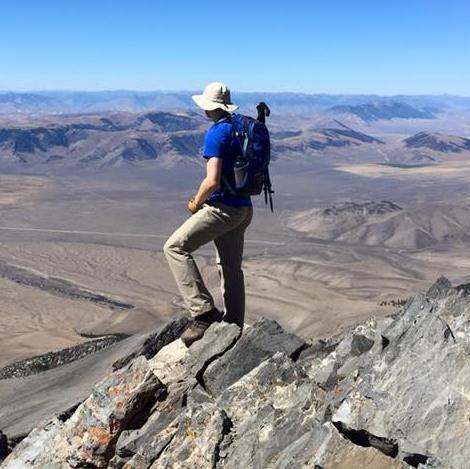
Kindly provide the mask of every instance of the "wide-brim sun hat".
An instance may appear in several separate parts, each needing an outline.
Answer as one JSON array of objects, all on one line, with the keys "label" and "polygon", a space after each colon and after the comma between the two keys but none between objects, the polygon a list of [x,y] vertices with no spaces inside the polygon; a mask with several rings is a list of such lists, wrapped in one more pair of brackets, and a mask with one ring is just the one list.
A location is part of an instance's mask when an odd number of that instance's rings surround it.
[{"label": "wide-brim sun hat", "polygon": [[202,94],[192,96],[193,101],[201,108],[208,111],[220,109],[230,112],[235,111],[240,106],[234,105],[231,101],[230,89],[225,84],[218,82],[213,82],[206,86]]}]

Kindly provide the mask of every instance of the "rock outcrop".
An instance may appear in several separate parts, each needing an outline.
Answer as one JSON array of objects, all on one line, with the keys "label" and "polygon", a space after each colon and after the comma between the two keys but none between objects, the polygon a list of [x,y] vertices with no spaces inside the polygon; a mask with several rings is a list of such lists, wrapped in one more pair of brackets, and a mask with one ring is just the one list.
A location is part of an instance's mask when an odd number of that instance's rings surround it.
[{"label": "rock outcrop", "polygon": [[[455,290],[446,279],[440,279],[429,291],[409,299],[400,314],[393,318],[372,319],[331,339],[308,343],[285,331],[274,321],[261,319],[241,334],[237,326],[224,323],[212,324],[203,338],[187,349],[179,339],[172,340],[171,324],[133,353],[116,363],[112,372],[96,385],[90,397],[70,413],[54,417],[38,426],[16,446],[3,463],[2,468],[123,468],[128,469],[159,468],[403,468],[408,467],[465,469],[470,458],[470,302],[465,289]],[[9,452],[7,440],[0,432],[0,449]],[[180,331],[183,325],[180,319],[173,326]]]}]

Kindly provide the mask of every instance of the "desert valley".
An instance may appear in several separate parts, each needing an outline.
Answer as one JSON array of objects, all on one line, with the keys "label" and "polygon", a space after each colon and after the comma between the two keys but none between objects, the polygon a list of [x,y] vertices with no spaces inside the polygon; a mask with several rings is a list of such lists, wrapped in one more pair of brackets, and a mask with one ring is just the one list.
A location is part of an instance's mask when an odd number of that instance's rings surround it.
[{"label": "desert valley", "polygon": [[[53,354],[70,348],[69,363],[87,355],[89,373],[80,372],[73,392],[84,394],[133,339],[181,315],[184,309],[162,253],[163,242],[187,215],[185,206],[205,172],[200,150],[209,122],[190,107],[189,93],[124,94],[0,94],[0,326],[3,332],[0,350],[0,421],[12,435],[20,435],[56,407],[50,394],[68,382],[72,372],[61,366]],[[260,198],[255,200],[255,219],[247,233],[244,269],[247,287],[247,323],[252,323],[261,316],[275,319],[286,329],[308,340],[329,336],[372,317],[394,314],[408,297],[428,287],[442,274],[455,285],[470,283],[470,102],[469,98],[343,96],[282,94],[267,96],[246,93],[237,97],[244,113],[254,114],[254,104],[263,97],[272,107],[272,118],[268,123],[273,143],[272,173],[275,209],[272,214]],[[211,246],[201,250],[196,257],[213,292],[217,293],[218,278]],[[29,385],[19,388],[15,376],[24,376]],[[55,379],[38,371],[54,368]],[[43,390],[31,400],[30,388]]]}]

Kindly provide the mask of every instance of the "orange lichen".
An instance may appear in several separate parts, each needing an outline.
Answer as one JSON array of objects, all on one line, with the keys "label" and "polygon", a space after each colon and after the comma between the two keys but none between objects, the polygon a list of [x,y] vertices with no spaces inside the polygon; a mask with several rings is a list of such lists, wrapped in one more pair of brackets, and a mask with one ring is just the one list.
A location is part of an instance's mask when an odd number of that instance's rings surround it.
[{"label": "orange lichen", "polygon": [[101,427],[95,426],[93,427],[89,427],[87,432],[89,437],[94,441],[98,443],[101,446],[105,446],[109,445],[109,444],[112,439],[112,435]]}]

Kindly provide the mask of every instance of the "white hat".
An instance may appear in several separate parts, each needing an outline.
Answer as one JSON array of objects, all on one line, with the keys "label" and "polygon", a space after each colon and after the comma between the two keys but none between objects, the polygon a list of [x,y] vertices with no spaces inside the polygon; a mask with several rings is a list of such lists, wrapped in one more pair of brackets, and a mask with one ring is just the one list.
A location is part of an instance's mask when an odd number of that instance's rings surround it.
[{"label": "white hat", "polygon": [[219,108],[229,112],[234,112],[239,107],[231,103],[230,89],[225,84],[217,82],[214,82],[207,85],[204,90],[203,94],[199,95],[193,95],[192,98],[197,105],[204,110],[211,111]]}]

